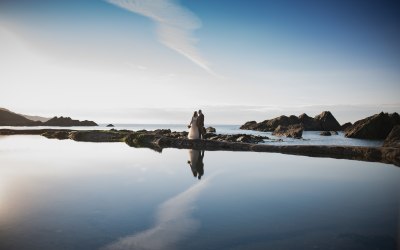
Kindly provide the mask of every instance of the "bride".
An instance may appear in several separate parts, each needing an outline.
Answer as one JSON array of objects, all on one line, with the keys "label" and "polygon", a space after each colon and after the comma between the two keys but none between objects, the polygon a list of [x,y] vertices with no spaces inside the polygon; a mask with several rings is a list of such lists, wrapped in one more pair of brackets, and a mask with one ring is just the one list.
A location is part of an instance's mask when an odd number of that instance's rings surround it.
[{"label": "bride", "polygon": [[200,138],[199,131],[197,123],[198,116],[197,111],[195,111],[192,117],[192,119],[188,127],[189,129],[188,138],[191,139],[198,139]]}]

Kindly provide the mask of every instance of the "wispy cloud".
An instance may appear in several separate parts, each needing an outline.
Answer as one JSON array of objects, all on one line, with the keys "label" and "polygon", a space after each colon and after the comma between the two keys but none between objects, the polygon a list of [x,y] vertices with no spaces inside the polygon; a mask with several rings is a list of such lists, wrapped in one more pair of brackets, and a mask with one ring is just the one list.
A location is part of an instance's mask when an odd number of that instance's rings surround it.
[{"label": "wispy cloud", "polygon": [[105,0],[108,2],[115,5],[130,11],[147,17],[157,23],[157,32],[160,42],[166,46],[176,51],[190,60],[208,72],[214,74],[205,59],[200,54],[195,46],[196,40],[192,35],[192,31],[201,27],[201,21],[189,10],[181,6],[173,0]]}]

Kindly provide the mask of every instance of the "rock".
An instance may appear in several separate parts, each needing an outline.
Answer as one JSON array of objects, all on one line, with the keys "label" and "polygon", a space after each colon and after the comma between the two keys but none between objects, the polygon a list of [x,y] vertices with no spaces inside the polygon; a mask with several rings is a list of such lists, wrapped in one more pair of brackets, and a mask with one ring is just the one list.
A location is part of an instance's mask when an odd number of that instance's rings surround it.
[{"label": "rock", "polygon": [[245,124],[240,127],[240,129],[252,130],[261,131],[267,132],[276,130],[278,126],[282,126],[286,127],[294,125],[300,125],[304,130],[309,131],[332,131],[340,130],[340,125],[334,117],[329,111],[325,111],[313,118],[309,117],[307,114],[303,114],[298,117],[292,115],[288,117],[284,115],[277,117],[273,119],[263,121],[259,123],[255,121],[246,122]]},{"label": "rock", "polygon": [[396,113],[390,114],[381,112],[381,113],[365,118],[356,122],[351,126],[346,129],[345,137],[364,139],[371,139],[382,140],[386,138],[389,134],[395,125],[400,125],[400,116]]},{"label": "rock", "polygon": [[340,134],[336,131],[330,131],[331,135],[337,135]]},{"label": "rock", "polygon": [[346,131],[350,126],[351,128],[352,124],[351,122],[346,122],[348,123],[343,123],[345,124],[341,125],[340,131]]},{"label": "rock", "polygon": [[114,127],[114,125],[113,124],[109,124],[105,127]]},{"label": "rock", "polygon": [[319,135],[324,136],[331,136],[332,135],[330,131],[323,131],[319,133],[321,134]]},{"label": "rock", "polygon": [[332,131],[340,130],[341,126],[340,125],[333,115],[332,115],[330,111],[325,111],[318,115],[313,118],[318,122],[319,122],[321,130],[324,131]]},{"label": "rock", "polygon": [[215,133],[216,131],[216,129],[215,128],[210,126],[211,127],[207,127],[206,130],[207,133]]},{"label": "rock", "polygon": [[47,131],[42,134],[41,135],[49,139],[57,139],[62,140],[69,139],[70,131]]},{"label": "rock", "polygon": [[243,125],[239,128],[241,129],[250,130],[255,130],[256,125],[257,127],[257,122],[255,121],[250,121],[248,122],[247,122]]},{"label": "rock", "polygon": [[307,114],[303,113],[303,114],[299,116],[300,123],[301,123],[304,128],[304,130],[311,131],[317,131],[321,130],[321,128],[320,123],[313,118],[309,117]]},{"label": "rock", "polygon": [[276,136],[285,136],[287,137],[299,139],[302,138],[302,134],[304,129],[301,125],[297,125],[283,126],[279,125],[274,131],[272,134]]},{"label": "rock", "polygon": [[389,147],[400,148],[400,125],[395,125],[387,137],[384,142],[383,147]]},{"label": "rock", "polygon": [[54,117],[46,122],[43,123],[43,126],[59,126],[63,127],[74,126],[98,126],[95,122],[86,120],[82,121],[76,120],[74,120],[69,117],[64,117],[60,116],[62,117]]}]

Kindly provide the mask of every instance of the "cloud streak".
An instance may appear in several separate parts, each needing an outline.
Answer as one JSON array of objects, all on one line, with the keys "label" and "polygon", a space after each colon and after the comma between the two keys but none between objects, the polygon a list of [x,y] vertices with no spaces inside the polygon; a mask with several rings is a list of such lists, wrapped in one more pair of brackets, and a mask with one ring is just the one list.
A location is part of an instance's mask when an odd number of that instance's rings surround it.
[{"label": "cloud streak", "polygon": [[208,65],[207,61],[202,57],[195,46],[196,41],[191,32],[201,27],[201,21],[192,12],[176,3],[174,0],[106,0],[107,2],[137,14],[139,14],[147,17],[154,21],[157,25],[157,32],[159,41],[166,46],[184,56],[211,74],[215,75]]},{"label": "cloud streak", "polygon": [[192,218],[191,214],[196,201],[201,192],[209,185],[210,180],[214,178],[217,174],[214,174],[195,184],[185,191],[175,196],[161,204],[158,209],[155,225],[151,228],[133,235],[124,237],[100,249],[103,250],[126,250],[130,249],[145,250],[161,250],[175,249],[176,245],[183,239],[195,231],[200,226],[200,222]]}]

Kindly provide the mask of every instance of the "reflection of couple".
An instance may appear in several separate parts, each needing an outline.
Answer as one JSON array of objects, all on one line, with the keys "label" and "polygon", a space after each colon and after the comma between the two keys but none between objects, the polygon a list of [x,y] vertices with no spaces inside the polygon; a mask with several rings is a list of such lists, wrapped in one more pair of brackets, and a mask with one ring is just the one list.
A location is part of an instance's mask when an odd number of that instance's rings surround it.
[{"label": "reflection of couple", "polygon": [[191,121],[188,127],[189,128],[189,132],[188,137],[190,139],[200,139],[200,138],[204,139],[204,130],[205,132],[204,125],[204,116],[201,110],[197,111],[199,112],[195,111],[194,113]]},{"label": "reflection of couple", "polygon": [[204,150],[196,150],[190,149],[189,152],[189,159],[188,163],[190,166],[194,177],[198,177],[199,181],[200,180],[204,173],[204,165],[203,161],[204,155]]}]

